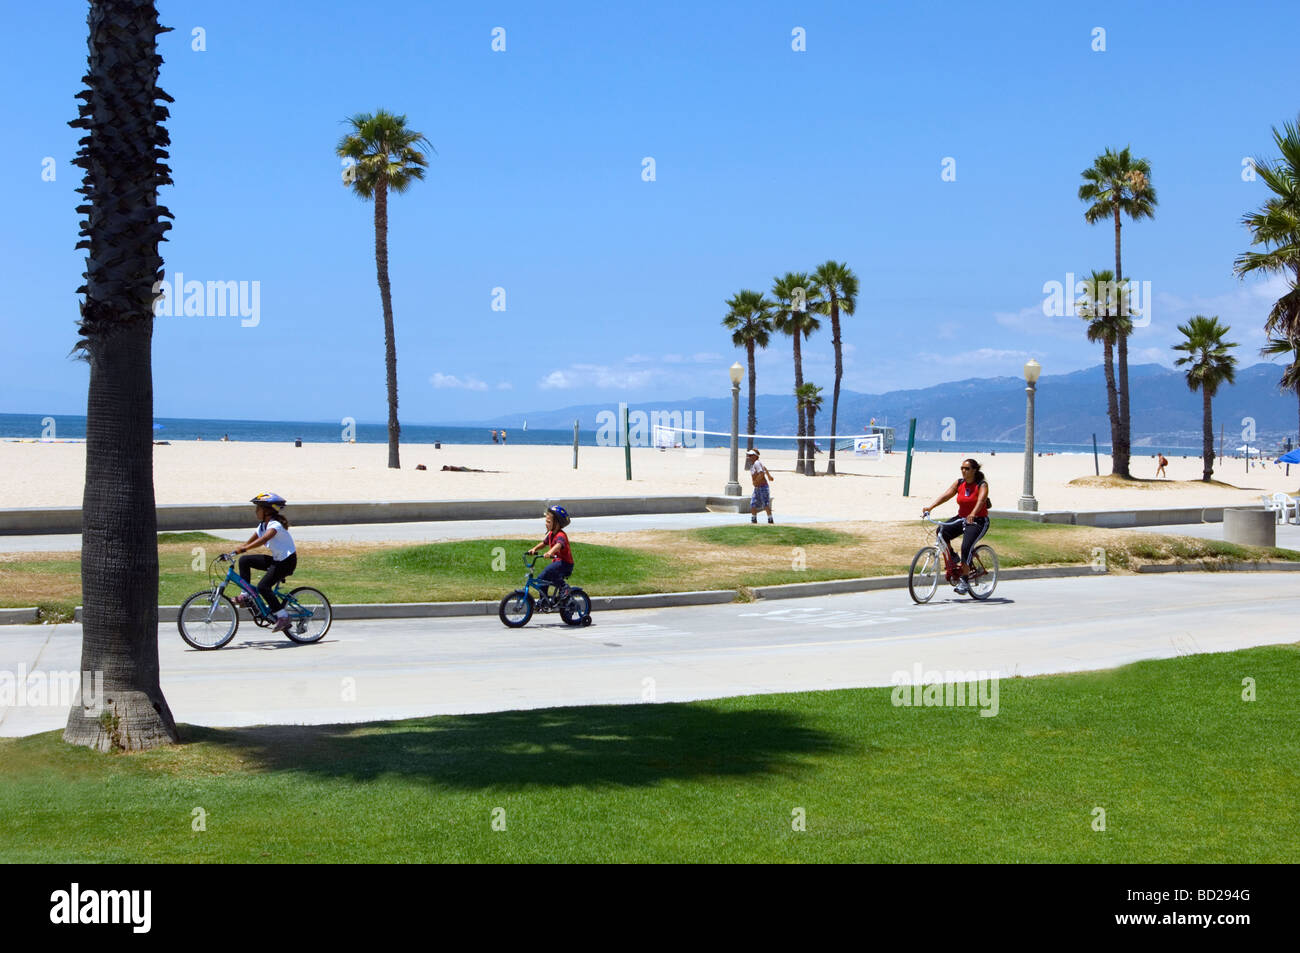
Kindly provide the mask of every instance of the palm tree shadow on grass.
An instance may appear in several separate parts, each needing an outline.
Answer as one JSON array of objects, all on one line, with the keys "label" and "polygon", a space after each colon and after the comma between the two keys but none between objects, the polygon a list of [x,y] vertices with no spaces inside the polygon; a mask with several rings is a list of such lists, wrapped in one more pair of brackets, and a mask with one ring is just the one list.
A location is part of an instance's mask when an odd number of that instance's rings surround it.
[{"label": "palm tree shadow on grass", "polygon": [[768,709],[722,711],[706,703],[580,707],[436,717],[396,721],[317,726],[266,726],[221,730],[185,725],[186,740],[236,747],[259,767],[271,771],[298,772],[321,778],[367,781],[384,776],[412,779],[449,789],[552,787],[648,786],[662,781],[798,773],[809,758],[863,748],[806,725],[797,713]]}]

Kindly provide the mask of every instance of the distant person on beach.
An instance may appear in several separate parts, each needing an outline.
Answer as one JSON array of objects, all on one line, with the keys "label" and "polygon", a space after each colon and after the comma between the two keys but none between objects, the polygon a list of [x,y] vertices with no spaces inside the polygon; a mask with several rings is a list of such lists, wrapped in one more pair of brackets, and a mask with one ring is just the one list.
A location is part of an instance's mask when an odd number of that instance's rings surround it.
[{"label": "distant person on beach", "polygon": [[567,588],[564,580],[570,576],[574,567],[574,561],[567,535],[564,530],[571,520],[563,506],[553,505],[545,511],[546,533],[544,540],[526,552],[531,555],[546,547],[545,555],[553,560],[535,580],[545,594],[548,587],[552,585],[556,586],[556,595],[561,596]]},{"label": "distant person on beach", "polygon": [[507,434],[505,430],[500,430],[500,440],[502,445],[506,444],[507,440]]},{"label": "distant person on beach", "polygon": [[1163,476],[1167,478],[1165,470],[1168,464],[1168,461],[1163,454],[1158,454],[1158,465],[1156,473],[1156,477],[1158,478]]},{"label": "distant person on beach", "polygon": [[943,523],[940,530],[951,551],[951,540],[960,535],[963,539],[958,569],[961,578],[956,587],[957,594],[969,594],[969,587],[965,578],[970,572],[970,557],[976,543],[988,530],[990,523],[988,515],[989,507],[989,487],[977,460],[969,458],[962,462],[960,470],[961,476],[932,504],[923,510],[923,516],[928,516],[932,510],[955,496],[958,503],[958,516]]},{"label": "distant person on beach", "polygon": [[498,432],[495,430],[491,430],[491,438],[493,443],[496,444],[499,442]]},{"label": "distant person on beach", "polygon": [[747,451],[745,469],[751,476],[753,487],[751,498],[751,523],[757,524],[757,510],[762,507],[766,512],[768,524],[773,524],[770,484],[774,479],[769,469],[759,460],[760,452],[752,449]]},{"label": "distant person on beach", "polygon": [[[270,555],[241,556],[239,560],[239,574],[244,581],[251,583],[251,570],[255,568],[265,571],[256,589],[276,619],[271,631],[276,633],[288,630],[290,623],[284,604],[275,596],[274,586],[295,573],[297,564],[296,547],[288,531],[289,521],[281,512],[287,501],[277,494],[262,492],[252,499],[259,524],[247,541],[233,550],[236,555],[265,545],[270,551]],[[237,606],[252,608],[254,603],[247,594],[241,592],[234,601]]]}]

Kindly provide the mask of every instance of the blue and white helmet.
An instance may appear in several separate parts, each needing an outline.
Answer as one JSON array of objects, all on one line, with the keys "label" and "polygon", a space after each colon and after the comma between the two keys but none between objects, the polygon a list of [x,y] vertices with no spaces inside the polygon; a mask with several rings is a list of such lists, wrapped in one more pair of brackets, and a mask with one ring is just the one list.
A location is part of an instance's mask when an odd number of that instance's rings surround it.
[{"label": "blue and white helmet", "polygon": [[258,506],[265,507],[278,514],[288,502],[281,496],[272,492],[261,492],[249,501]]},{"label": "blue and white helmet", "polygon": [[557,528],[563,528],[569,524],[570,518],[565,508],[559,505],[554,505],[545,510],[556,518]]}]

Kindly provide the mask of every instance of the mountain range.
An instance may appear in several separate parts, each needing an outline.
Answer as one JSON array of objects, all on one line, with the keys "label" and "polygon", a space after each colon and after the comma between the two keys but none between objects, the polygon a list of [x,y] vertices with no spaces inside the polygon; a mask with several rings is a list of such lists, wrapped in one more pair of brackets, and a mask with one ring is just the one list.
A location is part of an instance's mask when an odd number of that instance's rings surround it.
[{"label": "mountain range", "polygon": [[[1025,381],[1012,377],[969,379],[918,389],[872,394],[841,390],[838,431],[845,436],[860,433],[871,420],[897,428],[901,439],[909,418],[916,417],[918,440],[963,439],[994,441],[1023,441],[1025,421]],[[1189,389],[1184,373],[1155,364],[1130,366],[1132,439],[1135,447],[1155,445],[1200,446],[1203,396]],[[1100,444],[1110,444],[1103,369],[1100,365],[1066,374],[1044,376],[1038,381],[1035,405],[1035,439],[1044,443],[1088,444],[1095,433]],[[1235,384],[1222,388],[1213,400],[1214,430],[1241,437],[1253,419],[1258,443],[1267,447],[1297,436],[1297,394],[1279,391],[1280,366],[1261,363],[1237,371]],[[596,429],[601,411],[617,412],[616,403],[573,405],[553,410],[534,409],[488,420],[456,421],[458,425],[519,428],[526,422],[537,429],[567,429],[576,418],[584,430]],[[701,430],[730,432],[730,395],[663,402],[629,402],[629,410],[702,413]],[[756,403],[759,434],[792,435],[797,429],[794,396],[759,394]],[[824,405],[816,420],[819,435],[830,430],[831,386],[824,387]],[[748,399],[742,384],[740,403],[741,432],[745,431]]]}]

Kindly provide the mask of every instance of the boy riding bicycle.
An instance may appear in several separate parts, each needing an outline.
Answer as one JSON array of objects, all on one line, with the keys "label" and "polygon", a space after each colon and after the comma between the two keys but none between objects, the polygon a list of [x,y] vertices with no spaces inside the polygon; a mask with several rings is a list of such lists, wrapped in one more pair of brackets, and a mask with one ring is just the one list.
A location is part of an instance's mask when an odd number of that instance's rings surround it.
[{"label": "boy riding bicycle", "polygon": [[562,596],[568,587],[565,581],[573,572],[574,562],[567,534],[563,531],[570,521],[568,513],[562,506],[554,505],[547,509],[545,516],[547,533],[542,542],[527,551],[529,555],[535,554],[544,547],[548,547],[544,555],[553,560],[536,579],[537,584],[546,595],[548,586],[555,586],[557,596]]}]

